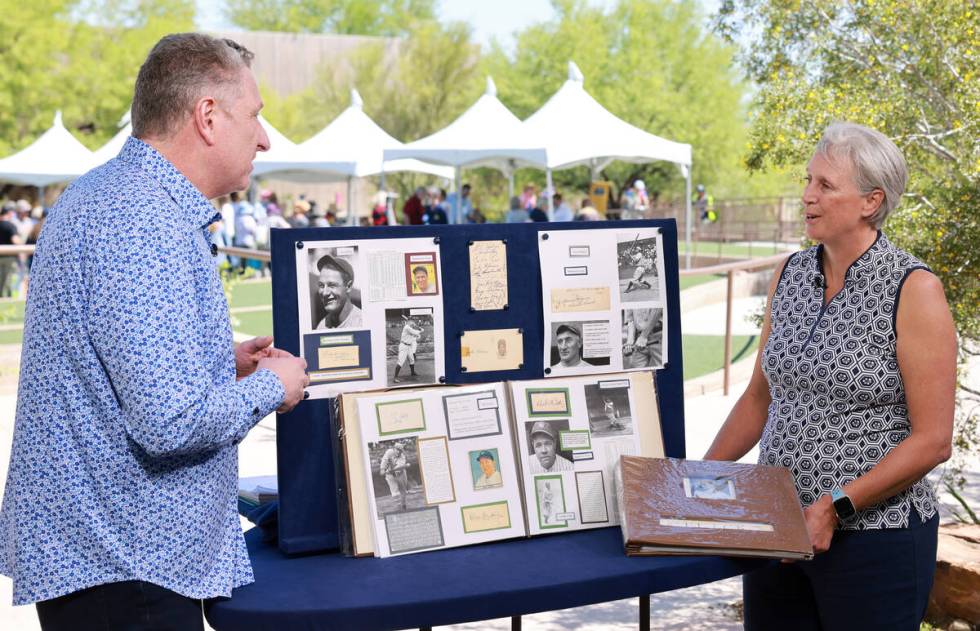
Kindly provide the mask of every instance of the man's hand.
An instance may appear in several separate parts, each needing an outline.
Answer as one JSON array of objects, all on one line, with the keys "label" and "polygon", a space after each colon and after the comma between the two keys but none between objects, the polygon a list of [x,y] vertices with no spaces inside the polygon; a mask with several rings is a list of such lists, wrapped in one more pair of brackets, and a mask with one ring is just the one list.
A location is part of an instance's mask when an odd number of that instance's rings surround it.
[{"label": "man's hand", "polygon": [[304,389],[309,383],[309,378],[306,372],[307,363],[304,359],[295,357],[285,352],[285,356],[264,357],[258,360],[257,369],[269,369],[278,377],[285,390],[285,396],[282,403],[276,412],[283,413],[289,412],[304,398]]},{"label": "man's hand", "polygon": [[814,503],[804,509],[804,516],[811,543],[815,553],[825,552],[829,549],[838,519],[830,495],[823,495]]},{"label": "man's hand", "polygon": [[270,336],[262,336],[238,344],[235,348],[236,379],[241,379],[253,374],[258,367],[258,363],[262,358],[277,357],[293,357],[290,353],[271,346],[274,339]]}]

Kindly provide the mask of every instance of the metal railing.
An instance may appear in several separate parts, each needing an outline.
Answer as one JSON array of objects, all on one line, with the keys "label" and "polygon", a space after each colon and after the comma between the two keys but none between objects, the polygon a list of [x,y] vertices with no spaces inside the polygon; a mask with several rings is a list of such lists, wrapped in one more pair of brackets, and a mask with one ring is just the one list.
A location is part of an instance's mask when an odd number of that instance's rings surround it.
[{"label": "metal railing", "polygon": [[710,275],[726,274],[726,319],[724,339],[723,388],[723,394],[727,396],[730,392],[732,346],[733,302],[733,290],[735,273],[754,271],[770,268],[775,268],[788,257],[788,252],[763,258],[747,260],[709,266],[679,270],[679,276]]}]

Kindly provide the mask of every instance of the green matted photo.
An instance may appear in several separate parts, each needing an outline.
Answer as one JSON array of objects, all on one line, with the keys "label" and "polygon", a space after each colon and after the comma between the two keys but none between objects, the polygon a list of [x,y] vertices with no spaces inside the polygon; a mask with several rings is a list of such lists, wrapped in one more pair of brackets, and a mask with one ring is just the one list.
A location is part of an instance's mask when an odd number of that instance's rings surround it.
[{"label": "green matted photo", "polygon": [[534,476],[534,486],[537,506],[538,524],[541,529],[552,529],[567,528],[567,520],[556,520],[556,515],[566,512],[564,496],[563,477],[559,475]]},{"label": "green matted photo", "polygon": [[426,425],[423,402],[421,398],[381,402],[375,404],[379,436],[387,436],[422,431],[426,430]]},{"label": "green matted photo", "polygon": [[528,388],[525,392],[528,413],[529,417],[535,418],[542,417],[571,416],[570,392],[568,388]]},{"label": "green matted photo", "polygon": [[495,502],[460,507],[463,529],[466,534],[511,528],[511,522],[508,502],[504,500]]},{"label": "green matted photo", "polygon": [[587,430],[563,430],[559,431],[559,449],[563,451],[589,450],[592,448],[591,443],[591,431]]}]

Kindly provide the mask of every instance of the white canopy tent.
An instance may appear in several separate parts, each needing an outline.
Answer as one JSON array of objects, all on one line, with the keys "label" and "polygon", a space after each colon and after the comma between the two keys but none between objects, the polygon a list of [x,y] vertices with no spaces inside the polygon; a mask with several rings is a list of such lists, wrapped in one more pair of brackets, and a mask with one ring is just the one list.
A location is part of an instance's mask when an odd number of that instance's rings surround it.
[{"label": "white canopy tent", "polygon": [[91,167],[93,153],[78,141],[63,125],[61,112],[57,110],[51,127],[29,146],[19,152],[0,160],[0,181],[38,187],[40,193],[39,198],[43,200],[43,190],[45,186],[73,180],[83,174]]},{"label": "white canopy tent", "polygon": [[132,135],[131,112],[127,111],[119,121],[120,129],[111,139],[93,153],[92,167],[99,166],[116,157],[128,138]]},{"label": "white canopy tent", "polygon": [[383,153],[385,149],[402,147],[402,143],[390,135],[363,112],[363,101],[357,90],[351,90],[351,105],[321,131],[302,143],[294,145],[287,140],[279,145],[287,148],[277,153],[277,141],[271,137],[272,149],[256,158],[255,175],[273,174],[284,179],[303,181],[322,180],[324,174],[348,181],[348,223],[354,223],[352,178],[382,174],[388,172],[408,171],[431,174],[448,179],[453,175],[451,169],[413,160],[395,160],[384,162]]},{"label": "white canopy tent", "polygon": [[[493,81],[488,76],[486,91],[469,109],[446,127],[431,135],[406,144],[402,148],[385,150],[384,159],[414,158],[455,168],[455,190],[460,191],[460,171],[462,167],[488,166],[501,170],[510,177],[514,169],[524,165],[544,169],[547,164],[547,155],[544,145],[522,125],[521,121],[499,101]],[[457,207],[453,209],[453,218],[458,220],[460,195],[456,194]]]},{"label": "white canopy tent", "polygon": [[597,179],[599,171],[615,160],[637,163],[656,161],[668,161],[679,165],[686,181],[686,242],[690,253],[691,227],[691,172],[692,156],[691,145],[667,140],[636,127],[616,117],[584,90],[584,76],[574,62],[569,62],[569,76],[561,88],[538,110],[522,124],[528,133],[542,140],[547,149],[547,181],[551,188],[551,170],[583,165],[590,166],[593,179]]}]

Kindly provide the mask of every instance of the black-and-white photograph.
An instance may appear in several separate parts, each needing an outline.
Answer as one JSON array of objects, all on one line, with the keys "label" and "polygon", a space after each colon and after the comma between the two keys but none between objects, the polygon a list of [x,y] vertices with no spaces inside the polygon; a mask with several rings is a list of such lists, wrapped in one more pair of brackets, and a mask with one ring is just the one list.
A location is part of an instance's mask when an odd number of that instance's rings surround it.
[{"label": "black-and-white photograph", "polygon": [[544,476],[535,478],[535,489],[539,518],[539,527],[546,528],[567,527],[567,520],[556,518],[560,514],[565,513],[565,507],[563,482],[560,476]]},{"label": "black-and-white photograph", "polygon": [[626,435],[632,434],[633,430],[632,413],[629,400],[629,391],[627,387],[616,387],[604,388],[597,384],[586,384],[584,388],[588,415],[591,434],[596,437]]},{"label": "black-and-white photograph", "polygon": [[571,450],[561,451],[560,432],[569,430],[569,422],[567,418],[562,420],[536,421],[525,423],[525,430],[528,448],[528,468],[532,474],[540,474],[574,470],[573,458]]},{"label": "black-and-white photograph", "polygon": [[661,301],[658,273],[657,258],[657,237],[640,238],[640,234],[621,233],[617,235],[617,247],[620,296],[622,302],[638,302]]},{"label": "black-and-white photograph", "polygon": [[663,307],[652,307],[650,308],[628,308],[622,310],[622,339],[623,369],[657,368],[663,366]]},{"label": "black-and-white photograph", "polygon": [[385,310],[386,326],[386,346],[387,386],[429,384],[436,382],[435,363],[434,317],[432,308],[411,308],[407,309],[389,309]]},{"label": "black-and-white photograph", "polygon": [[725,476],[713,477],[708,477],[690,476],[683,479],[686,498],[693,498],[727,500],[732,500],[736,499],[735,485],[733,479]]},{"label": "black-and-white photograph", "polygon": [[371,465],[373,488],[378,519],[383,519],[384,514],[421,508],[425,506],[425,496],[421,481],[417,443],[414,437],[367,443]]},{"label": "black-and-white photograph", "polygon": [[608,366],[610,362],[609,321],[556,321],[551,323],[551,350],[550,375],[559,375],[568,370],[593,366]]},{"label": "black-and-white photograph", "polygon": [[314,248],[309,251],[309,285],[312,329],[320,330],[360,328],[364,326],[363,320],[360,284],[363,280],[356,277],[358,251],[357,246],[341,246],[343,247]]}]

